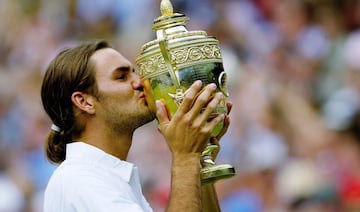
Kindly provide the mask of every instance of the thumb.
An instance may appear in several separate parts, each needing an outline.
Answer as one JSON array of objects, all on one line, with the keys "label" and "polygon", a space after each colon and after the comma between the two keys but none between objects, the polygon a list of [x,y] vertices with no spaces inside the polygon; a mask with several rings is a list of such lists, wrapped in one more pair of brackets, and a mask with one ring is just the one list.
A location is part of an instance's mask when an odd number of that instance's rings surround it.
[{"label": "thumb", "polygon": [[169,122],[170,122],[169,114],[165,104],[160,100],[156,100],[156,104],[157,110],[156,114],[160,125],[165,124]]}]

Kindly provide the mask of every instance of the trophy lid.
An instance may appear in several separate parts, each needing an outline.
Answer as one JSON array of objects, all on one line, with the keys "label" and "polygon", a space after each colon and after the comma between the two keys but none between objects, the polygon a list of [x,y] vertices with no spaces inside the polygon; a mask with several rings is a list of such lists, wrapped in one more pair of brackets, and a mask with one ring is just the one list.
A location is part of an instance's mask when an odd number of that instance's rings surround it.
[{"label": "trophy lid", "polygon": [[173,13],[173,7],[170,1],[171,0],[162,0],[160,4],[160,10],[162,15],[154,20],[153,28],[154,30],[165,29],[172,27],[184,25],[189,19],[189,18],[182,14],[178,13]]}]

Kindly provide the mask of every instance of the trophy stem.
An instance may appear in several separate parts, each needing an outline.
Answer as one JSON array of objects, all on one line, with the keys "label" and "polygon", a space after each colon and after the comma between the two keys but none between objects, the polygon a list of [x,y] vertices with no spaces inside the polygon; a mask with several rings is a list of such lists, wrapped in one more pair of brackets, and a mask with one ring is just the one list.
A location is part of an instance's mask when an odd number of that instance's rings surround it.
[{"label": "trophy stem", "polygon": [[216,149],[219,148],[215,145],[211,145],[209,144],[202,154],[201,165],[202,165],[201,172],[201,180],[202,184],[211,183],[213,183],[219,180],[229,178],[235,175],[235,171],[234,167],[228,164],[224,164],[218,165],[212,160],[211,152]]}]

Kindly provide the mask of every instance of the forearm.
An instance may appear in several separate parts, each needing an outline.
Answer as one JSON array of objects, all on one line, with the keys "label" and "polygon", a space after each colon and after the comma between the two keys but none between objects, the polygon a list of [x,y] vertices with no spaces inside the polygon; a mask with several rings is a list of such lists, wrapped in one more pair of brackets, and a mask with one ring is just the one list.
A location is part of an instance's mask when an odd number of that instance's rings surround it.
[{"label": "forearm", "polygon": [[200,170],[200,154],[196,153],[181,155],[177,155],[173,157],[172,165],[171,182],[172,186],[167,212],[179,212],[177,211],[197,212],[201,211],[201,193]]},{"label": "forearm", "polygon": [[202,212],[221,212],[218,200],[216,191],[213,183],[207,183],[202,185]]}]

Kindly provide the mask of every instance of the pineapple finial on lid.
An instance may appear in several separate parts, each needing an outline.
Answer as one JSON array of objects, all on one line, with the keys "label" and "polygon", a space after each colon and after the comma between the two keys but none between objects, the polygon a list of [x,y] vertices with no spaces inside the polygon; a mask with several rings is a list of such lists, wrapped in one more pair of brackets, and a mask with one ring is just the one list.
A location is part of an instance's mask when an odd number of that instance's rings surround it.
[{"label": "pineapple finial on lid", "polygon": [[171,2],[169,1],[171,0],[162,0],[160,4],[160,10],[162,15],[165,16],[169,16],[173,15],[173,7]]}]

